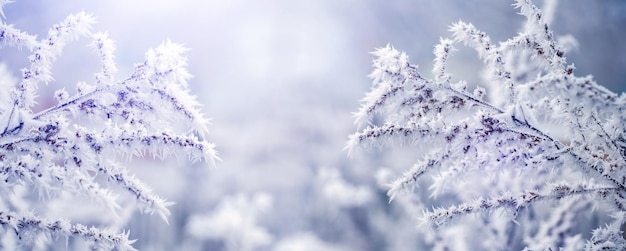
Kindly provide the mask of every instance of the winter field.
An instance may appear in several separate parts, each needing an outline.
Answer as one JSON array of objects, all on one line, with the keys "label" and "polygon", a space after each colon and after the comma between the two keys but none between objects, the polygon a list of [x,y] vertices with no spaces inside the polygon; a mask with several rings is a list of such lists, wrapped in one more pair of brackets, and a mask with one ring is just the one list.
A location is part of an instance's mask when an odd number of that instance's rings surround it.
[{"label": "winter field", "polygon": [[[148,250],[398,250],[559,250],[625,249],[622,235],[626,211],[626,139],[626,96],[626,51],[626,1],[614,0],[593,1],[565,0],[532,1],[544,12],[538,21],[530,5],[511,6],[525,1],[425,0],[261,1],[185,0],[37,1],[17,1],[1,6],[0,47],[0,175],[6,182],[0,185],[0,250],[84,250],[89,247]],[[69,16],[83,11],[95,21],[63,39],[69,41],[59,52],[51,43],[49,29]],[[12,43],[8,27],[36,36],[52,47],[38,58],[37,42]],[[52,228],[57,218],[137,241],[125,242],[69,227]],[[442,166],[421,176],[412,171],[430,163]],[[491,47],[483,47],[487,40],[459,20],[472,25],[490,37]],[[510,50],[498,43],[520,37]],[[40,69],[50,69],[50,76],[34,74]],[[509,81],[516,88],[492,87]],[[37,76],[28,81],[22,69]],[[541,33],[545,22],[553,33]],[[476,156],[464,158],[459,148]],[[95,135],[94,144],[84,135]],[[417,96],[441,101],[422,101]]]}]

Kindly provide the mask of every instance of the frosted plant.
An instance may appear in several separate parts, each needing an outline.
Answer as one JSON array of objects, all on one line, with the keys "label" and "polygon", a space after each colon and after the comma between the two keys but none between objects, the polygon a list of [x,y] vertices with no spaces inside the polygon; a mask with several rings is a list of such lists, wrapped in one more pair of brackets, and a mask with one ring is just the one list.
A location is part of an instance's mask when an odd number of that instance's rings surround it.
[{"label": "frosted plant", "polygon": [[[187,84],[190,75],[186,70],[185,48],[168,41],[146,53],[144,62],[136,64],[131,77],[117,80],[113,53],[114,45],[105,33],[91,33],[90,29],[94,19],[88,14],[80,12],[53,26],[46,37],[40,40],[5,23],[0,22],[0,48],[8,46],[29,49],[30,67],[24,68],[17,85],[2,91],[11,93],[0,97],[7,98],[0,103],[7,105],[0,108],[0,177],[1,205],[11,205],[12,191],[19,187],[38,192],[42,199],[32,201],[40,204],[60,193],[69,193],[87,198],[114,212],[119,208],[117,197],[123,195],[134,200],[141,212],[157,214],[166,221],[171,203],[159,197],[129,172],[124,164],[134,157],[166,158],[175,155],[185,155],[192,161],[205,161],[211,166],[217,158],[214,146],[206,141],[208,120],[201,113],[199,104],[189,92]],[[0,223],[4,235],[15,234],[19,245],[27,248],[51,237],[79,237],[90,242],[98,249],[134,250],[128,232],[118,233],[108,230],[71,223],[62,219],[49,219],[39,216],[35,208],[13,211],[7,206],[0,207]],[[93,38],[91,45],[102,61],[101,72],[96,74],[94,83],[77,83],[75,91],[58,90],[54,94],[57,103],[43,108],[34,109],[38,99],[38,87],[53,80],[51,67],[66,44],[84,36]],[[125,193],[115,194],[111,189],[121,190]],[[0,1],[0,10],[6,1]],[[9,81],[3,76],[0,80]],[[3,87],[9,83],[0,83]]]},{"label": "frosted plant", "polygon": [[[374,51],[373,87],[363,100],[362,106],[355,115],[359,131],[350,136],[347,149],[384,147],[409,144],[427,146],[427,150],[413,167],[391,184],[388,194],[392,200],[407,188],[418,188],[425,184],[429,186],[433,204],[419,203],[424,211],[421,217],[421,226],[441,233],[433,239],[433,246],[443,250],[453,244],[444,238],[458,238],[467,243],[462,247],[457,245],[455,250],[502,250],[516,247],[531,250],[623,250],[626,246],[621,229],[626,211],[626,94],[618,95],[595,83],[591,77],[575,77],[573,65],[566,65],[565,50],[557,41],[542,12],[528,0],[517,0],[515,5],[527,19],[524,30],[516,36],[498,44],[493,43],[487,35],[468,23],[460,22],[451,25],[452,39],[442,39],[434,50],[433,80],[420,75],[416,65],[411,64],[407,55],[389,46]],[[484,65],[484,88],[479,86],[470,92],[465,81],[453,81],[453,75],[447,70],[447,61],[459,42],[476,50]],[[466,229],[451,236],[444,231],[458,229],[459,225]],[[596,218],[590,219],[589,213],[593,208]],[[479,239],[477,230],[484,233]],[[591,236],[586,242],[582,236]]]}]

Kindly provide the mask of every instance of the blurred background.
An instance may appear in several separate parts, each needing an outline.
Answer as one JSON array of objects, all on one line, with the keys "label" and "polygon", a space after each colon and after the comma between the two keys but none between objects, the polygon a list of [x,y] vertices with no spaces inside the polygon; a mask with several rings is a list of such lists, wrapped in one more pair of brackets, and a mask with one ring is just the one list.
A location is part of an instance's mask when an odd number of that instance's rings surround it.
[{"label": "blurred background", "polygon": [[[171,209],[173,214],[168,225],[156,216],[128,212],[116,227],[131,230],[131,238],[139,238],[135,246],[141,250],[412,250],[428,247],[430,237],[417,232],[415,217],[421,210],[411,210],[410,201],[398,201],[388,204],[385,184],[405,170],[420,157],[409,149],[401,149],[355,153],[350,159],[344,148],[348,135],[355,131],[351,113],[359,108],[359,101],[370,88],[371,51],[389,44],[407,53],[424,75],[429,76],[433,58],[432,50],[441,37],[449,37],[448,25],[460,20],[470,22],[491,36],[492,41],[503,41],[519,32],[525,21],[511,5],[513,1],[491,0],[430,1],[426,0],[301,0],[297,1],[269,0],[250,1],[240,0],[194,0],[18,1],[5,6],[6,22],[26,32],[44,37],[51,25],[62,20],[69,14],[84,10],[98,18],[93,31],[107,31],[117,47],[118,78],[123,79],[132,72],[133,64],[143,61],[144,52],[167,39],[188,46],[189,71],[195,76],[190,84],[213,123],[209,140],[216,144],[222,160],[214,170],[175,159],[164,163],[147,160],[135,160],[139,164],[131,169],[162,196],[177,203]],[[555,10],[552,26],[556,36],[571,35],[577,39],[577,47],[567,52],[568,62],[575,64],[577,76],[592,74],[598,83],[615,92],[626,92],[626,0],[568,0],[546,6]],[[79,81],[93,81],[99,66],[97,54],[86,46],[91,40],[83,38],[67,47],[53,68],[54,82],[42,89],[41,100],[52,96],[52,91],[64,87],[71,88]],[[459,46],[449,66],[455,77],[479,85],[480,61],[472,50]],[[6,63],[16,77],[27,64],[28,51],[4,47],[0,52],[0,61]],[[76,216],[76,221],[88,224],[93,216]],[[544,1],[536,0],[535,4],[543,7]]]}]

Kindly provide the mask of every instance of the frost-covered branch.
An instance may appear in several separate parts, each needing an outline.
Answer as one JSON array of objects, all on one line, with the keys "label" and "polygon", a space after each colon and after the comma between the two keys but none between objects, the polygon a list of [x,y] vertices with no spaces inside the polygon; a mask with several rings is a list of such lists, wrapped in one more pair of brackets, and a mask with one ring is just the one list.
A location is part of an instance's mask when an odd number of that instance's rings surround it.
[{"label": "frost-covered branch", "polygon": [[127,251],[137,250],[131,246],[136,240],[129,240],[129,232],[119,234],[104,230],[92,227],[88,227],[80,224],[72,225],[68,221],[60,220],[52,221],[32,215],[23,216],[15,213],[0,211],[0,226],[5,229],[12,229],[18,236],[19,244],[25,247],[31,246],[36,239],[42,237],[49,239],[53,237],[74,237],[81,238],[90,242],[94,243],[94,248],[110,250],[114,248],[121,251],[129,250]]},{"label": "frost-covered branch", "polygon": [[56,59],[62,52],[63,47],[68,43],[88,34],[91,28],[91,24],[95,22],[94,18],[90,15],[84,12],[80,12],[74,15],[70,15],[62,22],[53,26],[48,32],[48,37],[37,43],[29,57],[31,64],[30,68],[22,70],[22,79],[16,90],[15,104],[21,109],[27,109],[35,104],[35,93],[38,88],[39,84],[47,83],[53,80],[51,72],[52,65]]},{"label": "frost-covered branch", "polygon": [[[412,145],[428,146],[418,162],[390,185],[388,194],[392,200],[405,188],[413,188],[422,183],[430,183],[431,198],[445,196],[444,205],[455,200],[457,206],[444,206],[425,212],[423,218],[434,225],[442,226],[467,214],[481,213],[490,217],[495,209],[513,212],[513,218],[531,226],[523,239],[515,232],[515,228],[488,220],[486,225],[504,234],[497,234],[504,244],[515,239],[533,249],[583,247],[582,242],[568,225],[559,223],[559,219],[570,221],[579,218],[580,211],[565,212],[565,206],[540,216],[547,220],[538,224],[533,208],[545,206],[539,201],[550,201],[564,205],[574,205],[561,199],[566,197],[583,201],[579,205],[596,206],[600,203],[610,203],[609,213],[623,214],[626,209],[626,112],[626,94],[618,95],[595,83],[591,77],[575,77],[573,66],[566,66],[565,50],[559,45],[543,14],[530,0],[517,0],[515,5],[527,19],[524,30],[514,37],[498,44],[492,42],[488,35],[469,23],[459,22],[451,25],[452,39],[443,39],[434,48],[433,80],[423,77],[405,54],[388,45],[375,51],[372,72],[373,87],[363,100],[361,107],[355,114],[359,131],[350,136],[347,148],[352,152],[359,148],[376,148]],[[484,64],[484,77],[479,84],[489,88],[476,87],[472,93],[467,91],[468,84],[464,81],[452,82],[453,76],[446,65],[459,42],[477,51]],[[618,233],[602,234],[601,229],[593,232],[594,243],[604,243]],[[609,230],[613,232],[622,221],[614,220]],[[595,250],[599,245],[587,245],[587,250]],[[550,240],[540,238],[540,234],[550,236]],[[519,219],[517,215],[523,212],[528,215]]]},{"label": "frost-covered branch", "polygon": [[97,50],[102,62],[102,71],[96,75],[97,82],[101,85],[105,85],[109,84],[114,80],[114,76],[117,71],[117,67],[115,63],[115,57],[113,53],[115,49],[115,45],[113,41],[108,38],[108,33],[97,33],[93,35],[93,41],[91,47]]},{"label": "frost-covered branch", "polygon": [[488,198],[480,198],[468,203],[442,208],[438,208],[430,212],[425,212],[423,222],[431,224],[439,227],[449,223],[453,219],[469,214],[484,212],[492,212],[495,210],[502,209],[510,211],[513,215],[517,215],[519,211],[539,201],[554,200],[559,200],[566,197],[584,195],[597,196],[603,198],[620,190],[620,188],[579,188],[575,189],[563,184],[553,186],[550,191],[545,192],[535,191],[528,191],[520,193],[516,195],[503,195],[498,197]]},{"label": "frost-covered branch", "polygon": [[[114,53],[115,46],[105,33],[90,33],[94,18],[87,13],[81,12],[70,16],[50,29],[47,37],[40,40],[5,23],[0,23],[0,48],[7,46],[25,47],[30,50],[30,66],[22,70],[22,80],[12,89],[8,107],[0,107],[0,191],[9,191],[24,186],[40,193],[44,201],[62,193],[82,196],[98,203],[115,215],[119,208],[118,195],[111,191],[116,187],[122,188],[142,212],[157,213],[165,222],[170,213],[167,207],[173,204],[155,194],[140,180],[131,173],[125,164],[135,158],[151,157],[161,159],[184,155],[191,162],[201,161],[213,167],[218,158],[213,144],[206,141],[209,121],[201,112],[201,105],[189,91],[188,81],[191,76],[186,69],[187,64],[184,53],[188,50],[180,45],[167,41],[146,53],[144,61],[136,66],[131,76],[121,80],[116,77],[117,70]],[[58,102],[35,112],[31,109],[39,97],[38,86],[53,81],[52,66],[64,47],[82,36],[94,39],[91,44],[103,67],[95,74],[95,83],[79,82],[74,90],[57,90],[53,96],[46,95],[42,97]],[[19,237],[26,234],[37,234],[74,237],[82,237],[100,248],[127,250],[132,249],[127,234],[111,234],[94,228],[25,216],[24,212],[9,213],[10,210],[0,209],[5,216],[2,224],[12,226]],[[11,204],[11,197],[3,197],[0,201],[2,205]]]}]

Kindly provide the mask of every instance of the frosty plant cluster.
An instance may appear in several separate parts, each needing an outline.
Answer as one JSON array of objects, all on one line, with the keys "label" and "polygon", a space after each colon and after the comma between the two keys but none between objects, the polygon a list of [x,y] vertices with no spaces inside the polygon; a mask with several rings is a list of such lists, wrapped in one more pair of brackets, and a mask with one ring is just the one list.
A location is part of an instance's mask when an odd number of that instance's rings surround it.
[{"label": "frosty plant cluster", "polygon": [[[155,194],[129,172],[125,164],[131,158],[148,156],[162,159],[175,155],[186,155],[191,161],[203,161],[212,166],[217,158],[213,144],[206,141],[208,121],[200,111],[200,105],[189,92],[187,84],[190,75],[186,70],[185,48],[168,41],[146,53],[144,62],[136,64],[131,76],[124,79],[117,79],[113,43],[105,33],[91,33],[92,15],[80,12],[53,26],[43,40],[16,29],[2,20],[0,24],[0,47],[18,47],[30,51],[30,66],[22,70],[22,75],[16,86],[10,88],[10,93],[2,103],[7,105],[0,108],[0,185],[2,205],[11,205],[11,191],[16,187],[23,187],[37,192],[46,199],[64,192],[86,197],[113,211],[118,209],[117,198],[120,194],[111,192],[114,187],[122,188],[143,212],[157,214],[165,220],[169,214],[167,207],[170,203]],[[48,219],[37,215],[37,210],[13,211],[0,207],[0,225],[3,230],[16,234],[19,244],[27,247],[50,237],[79,237],[91,242],[96,248],[127,250],[133,250],[127,233],[117,233],[107,230],[70,223],[61,219]],[[91,46],[100,58],[103,67],[91,83],[79,82],[74,90],[59,90],[54,93],[55,103],[36,112],[34,108],[39,99],[38,88],[53,80],[51,68],[64,46],[81,37],[92,38]],[[45,92],[41,98],[53,98]]]},{"label": "frosty plant cluster", "polygon": [[[618,95],[595,83],[591,77],[574,76],[574,65],[566,65],[565,48],[558,43],[542,12],[528,0],[517,0],[514,6],[528,19],[524,30],[516,36],[500,43],[493,43],[488,36],[469,23],[459,22],[451,25],[452,39],[442,39],[434,50],[433,80],[420,75],[417,66],[410,63],[407,55],[389,46],[374,51],[373,87],[363,100],[362,106],[355,115],[360,130],[349,137],[348,149],[354,150],[359,147],[369,148],[411,144],[431,146],[416,164],[391,184],[388,194],[393,201],[406,188],[430,187],[431,202],[441,201],[441,207],[422,202],[421,227],[438,229],[434,247],[446,246],[444,231],[454,223],[472,216],[482,230],[487,229],[484,242],[476,244],[467,239],[469,250],[503,250],[514,246],[531,250],[621,250],[626,244],[621,230],[626,214],[626,94]],[[448,71],[447,63],[459,42],[473,48],[484,63],[484,79],[472,92],[465,81],[453,81],[453,75]],[[578,233],[577,228],[593,208],[603,213],[606,224],[596,225],[591,233]],[[584,234],[591,237],[584,241]]]}]

